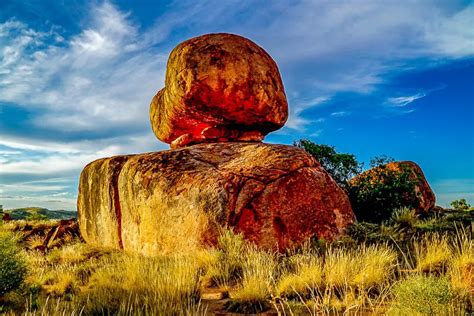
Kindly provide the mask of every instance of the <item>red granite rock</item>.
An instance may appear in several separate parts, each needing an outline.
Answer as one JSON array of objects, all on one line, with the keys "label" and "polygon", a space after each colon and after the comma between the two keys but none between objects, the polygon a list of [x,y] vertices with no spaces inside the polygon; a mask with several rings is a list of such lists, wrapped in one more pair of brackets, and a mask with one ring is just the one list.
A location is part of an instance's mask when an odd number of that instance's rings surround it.
[{"label": "red granite rock", "polygon": [[157,93],[150,104],[150,117],[152,128],[156,136],[163,142],[170,143],[172,148],[182,147],[190,144],[229,141],[261,141],[266,134],[282,127],[288,118],[288,107],[282,81],[276,63],[263,49],[248,39],[236,35],[220,33],[204,35],[190,39],[180,44],[171,52],[168,62],[164,88]]},{"label": "red granite rock", "polygon": [[88,165],[81,174],[78,201],[79,222],[82,235],[87,242],[115,247],[148,255],[187,250],[216,244],[221,228],[231,228],[262,248],[283,250],[301,244],[313,236],[330,240],[340,236],[354,218],[348,197],[315,159],[304,151],[292,146],[234,142],[224,143],[200,144],[179,149],[152,153],[101,159]]}]

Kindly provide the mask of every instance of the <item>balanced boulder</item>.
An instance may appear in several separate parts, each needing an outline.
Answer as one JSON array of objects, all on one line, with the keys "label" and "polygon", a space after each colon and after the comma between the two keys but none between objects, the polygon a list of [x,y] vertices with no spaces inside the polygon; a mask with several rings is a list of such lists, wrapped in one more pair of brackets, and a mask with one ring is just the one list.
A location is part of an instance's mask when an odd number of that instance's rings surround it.
[{"label": "balanced boulder", "polygon": [[349,193],[353,209],[357,216],[358,220],[373,221],[381,221],[389,218],[393,210],[397,208],[404,207],[413,208],[419,213],[429,212],[435,205],[435,196],[426,179],[420,167],[415,163],[411,161],[403,161],[399,162],[393,162],[370,169],[355,177],[349,181]]},{"label": "balanced boulder", "polygon": [[159,90],[150,105],[150,114],[151,126],[157,138],[175,148],[198,143],[230,141],[261,141],[266,134],[282,127],[288,118],[288,107],[283,85],[276,63],[263,49],[248,39],[232,34],[221,33],[204,35],[190,39],[180,44],[171,52],[168,62],[164,89]]},{"label": "balanced boulder", "polygon": [[216,244],[219,235],[223,229],[230,228],[262,248],[280,250],[299,245],[313,236],[331,240],[342,234],[344,229],[354,218],[348,197],[316,160],[304,151],[292,146],[236,142],[200,144],[179,149],[143,154],[100,159],[89,164],[81,174],[78,200],[79,222],[83,238],[88,242],[151,255],[187,250]]}]

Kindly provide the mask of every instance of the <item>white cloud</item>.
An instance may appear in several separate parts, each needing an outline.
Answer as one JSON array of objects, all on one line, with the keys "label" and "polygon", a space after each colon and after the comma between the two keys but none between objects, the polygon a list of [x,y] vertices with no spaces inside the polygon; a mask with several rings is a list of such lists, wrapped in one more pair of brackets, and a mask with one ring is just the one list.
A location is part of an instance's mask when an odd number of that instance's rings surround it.
[{"label": "white cloud", "polygon": [[[43,142],[36,140],[17,138],[1,140],[0,145],[7,146],[12,149],[37,152],[35,155],[24,153],[21,155],[5,155],[6,159],[0,162],[0,175],[13,174],[23,174],[32,175],[36,174],[61,176],[65,174],[79,174],[80,170],[88,163],[99,158],[122,154],[126,154],[144,152],[166,149],[168,146],[157,141],[153,134],[150,133],[145,135],[138,135],[106,139],[100,139],[92,141],[84,140],[72,142]],[[6,152],[12,152],[10,149]]]},{"label": "white cloud", "polygon": [[470,57],[474,55],[474,45],[473,4],[464,7],[460,4],[434,1],[412,1],[402,4],[395,1],[303,1],[279,6],[278,12],[271,12],[274,17],[267,27],[259,28],[256,34],[248,30],[277,60],[284,69],[301,69],[290,79],[306,89],[311,88],[318,93],[331,93],[343,91],[352,91],[360,93],[369,93],[386,80],[386,74],[393,71],[402,71],[410,67],[409,62],[422,59],[443,60],[453,58]]},{"label": "white cloud", "polygon": [[333,117],[342,117],[347,116],[351,114],[351,112],[345,111],[338,111],[336,112],[332,112],[330,115]]},{"label": "white cloud", "polygon": [[434,46],[436,52],[443,55],[457,58],[461,58],[467,56],[472,56],[474,53],[474,5],[471,4],[464,9],[447,18],[441,19],[440,20],[434,19],[431,20],[431,27],[430,31],[426,33],[426,40]]},{"label": "white cloud", "polygon": [[0,34],[4,57],[0,63],[0,101],[10,102],[29,109],[38,107],[44,114],[35,117],[32,122],[37,126],[60,130],[67,128],[68,132],[102,130],[106,128],[132,127],[143,126],[148,120],[148,107],[152,97],[163,83],[166,54],[135,45],[139,37],[137,27],[128,20],[128,15],[122,13],[115,7],[106,2],[92,9],[90,26],[77,35],[65,41],[55,31],[45,32],[38,32],[19,22],[11,20],[2,24]]},{"label": "white cloud", "polygon": [[404,107],[409,104],[413,102],[426,96],[428,94],[424,93],[416,93],[418,94],[408,96],[394,97],[388,98],[387,101],[388,104],[397,107]]},{"label": "white cloud", "polygon": [[76,211],[76,198],[74,197],[59,196],[45,192],[44,194],[38,195],[0,195],[0,199],[2,202],[5,209],[11,209],[18,208],[35,206],[39,207],[43,207],[55,210],[58,209],[63,209],[71,211]]},{"label": "white cloud", "polygon": [[299,131],[304,131],[308,125],[315,123],[320,123],[325,120],[323,118],[313,119],[308,119],[303,116],[303,112],[307,110],[324,104],[328,102],[331,98],[331,96],[319,96],[309,100],[295,100],[292,104],[290,101],[289,113],[289,117],[285,125],[287,128]]}]

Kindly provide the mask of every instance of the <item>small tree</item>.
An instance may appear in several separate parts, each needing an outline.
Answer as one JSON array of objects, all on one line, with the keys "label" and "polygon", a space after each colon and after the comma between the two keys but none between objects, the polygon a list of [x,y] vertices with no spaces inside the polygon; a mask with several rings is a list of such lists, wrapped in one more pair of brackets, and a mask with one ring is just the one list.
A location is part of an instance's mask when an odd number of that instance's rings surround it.
[{"label": "small tree", "polygon": [[463,198],[461,199],[452,201],[450,204],[450,205],[454,210],[461,211],[466,211],[470,209],[471,207],[471,205],[467,203],[467,201]]},{"label": "small tree", "polygon": [[373,168],[379,167],[395,161],[394,158],[391,157],[386,155],[382,155],[374,157],[370,160],[370,167]]},{"label": "small tree", "polygon": [[361,172],[363,164],[358,162],[355,156],[351,154],[337,153],[335,147],[321,144],[316,144],[309,140],[302,139],[294,143],[294,145],[305,150],[313,156],[332,177],[338,184],[344,188],[347,188],[347,181]]}]

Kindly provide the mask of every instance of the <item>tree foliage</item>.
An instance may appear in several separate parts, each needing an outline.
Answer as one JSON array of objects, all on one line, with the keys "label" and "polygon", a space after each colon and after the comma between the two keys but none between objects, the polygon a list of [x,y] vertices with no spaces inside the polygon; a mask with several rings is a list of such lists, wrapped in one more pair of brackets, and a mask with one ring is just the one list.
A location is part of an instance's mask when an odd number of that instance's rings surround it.
[{"label": "tree foliage", "polygon": [[466,199],[462,198],[462,199],[452,201],[450,204],[450,205],[454,210],[461,211],[466,211],[470,210],[471,206],[471,205],[467,203]]},{"label": "tree foliage", "polygon": [[341,153],[336,152],[335,148],[332,146],[320,144],[316,144],[309,140],[302,139],[294,143],[294,145],[305,150],[312,155],[340,186],[347,188],[347,181],[361,172],[362,164],[358,162],[355,156],[351,154]]},{"label": "tree foliage", "polygon": [[10,233],[0,232],[0,297],[11,291],[16,290],[22,284],[26,274],[26,265],[17,248],[16,241],[14,237]]},{"label": "tree foliage", "polygon": [[371,168],[375,168],[395,161],[394,158],[391,157],[386,155],[382,155],[374,157],[370,160],[370,166]]},{"label": "tree foliage", "polygon": [[350,201],[355,214],[358,220],[379,223],[390,218],[395,210],[403,207],[414,208],[418,207],[419,201],[415,187],[418,183],[418,179],[412,176],[412,171],[409,167],[401,165],[399,170],[390,168],[385,164],[376,167],[360,175],[355,179],[351,181],[348,190]]}]

